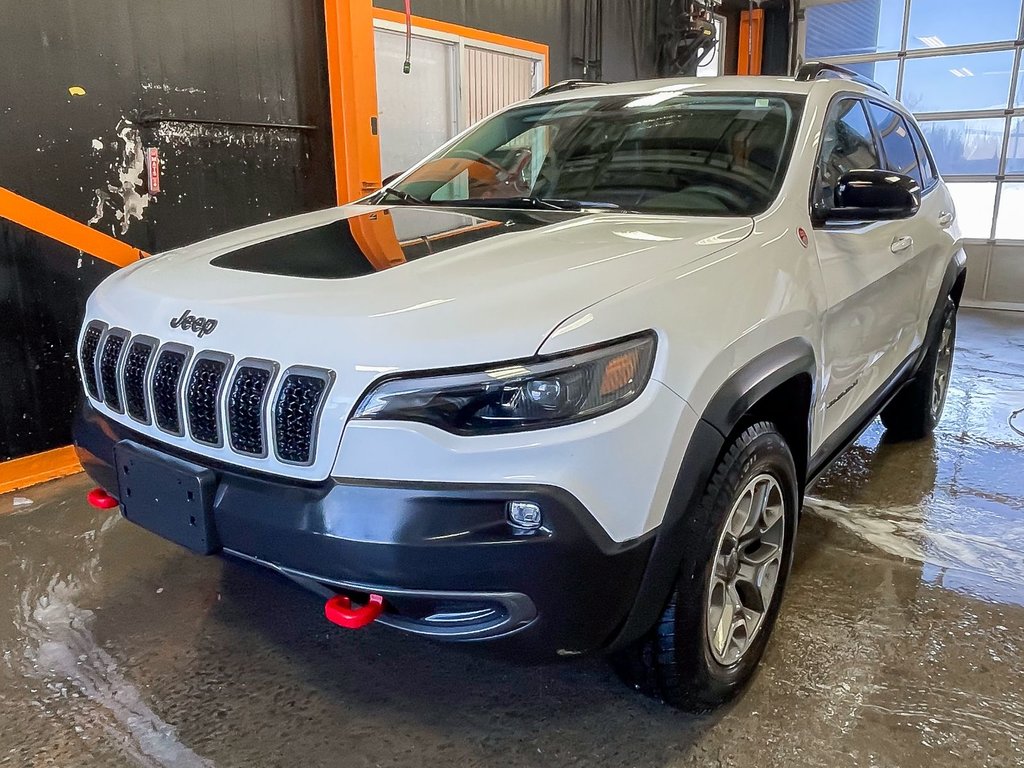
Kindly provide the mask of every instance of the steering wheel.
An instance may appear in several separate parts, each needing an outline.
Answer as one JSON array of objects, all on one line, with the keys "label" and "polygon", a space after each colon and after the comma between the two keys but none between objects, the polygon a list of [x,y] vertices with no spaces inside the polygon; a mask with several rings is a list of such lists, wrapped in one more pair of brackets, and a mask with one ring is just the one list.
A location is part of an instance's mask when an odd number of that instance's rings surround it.
[{"label": "steering wheel", "polygon": [[470,149],[461,149],[450,152],[448,156],[457,158],[470,160],[484,164],[497,173],[504,172],[506,169],[494,161],[482,154]]}]

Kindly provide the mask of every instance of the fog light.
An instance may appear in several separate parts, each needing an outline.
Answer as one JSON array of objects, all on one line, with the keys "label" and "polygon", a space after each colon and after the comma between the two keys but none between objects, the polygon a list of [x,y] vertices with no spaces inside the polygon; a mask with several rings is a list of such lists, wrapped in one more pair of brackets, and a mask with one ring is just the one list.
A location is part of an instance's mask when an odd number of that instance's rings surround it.
[{"label": "fog light", "polygon": [[507,509],[509,521],[515,527],[526,529],[535,529],[541,526],[542,518],[540,507],[536,503],[525,501],[510,501],[507,505]]}]

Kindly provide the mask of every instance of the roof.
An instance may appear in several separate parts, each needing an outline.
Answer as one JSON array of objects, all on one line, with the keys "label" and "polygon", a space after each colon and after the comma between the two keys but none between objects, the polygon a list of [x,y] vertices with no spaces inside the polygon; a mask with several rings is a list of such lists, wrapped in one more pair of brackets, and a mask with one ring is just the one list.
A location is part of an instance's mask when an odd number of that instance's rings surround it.
[{"label": "roof", "polygon": [[833,92],[841,90],[868,93],[878,93],[872,89],[853,81],[842,79],[820,79],[808,81],[798,81],[791,77],[751,76],[720,76],[652,79],[588,86],[584,88],[560,90],[536,97],[536,101],[560,101],[569,99],[648,94],[662,91],[683,90],[708,93],[723,92],[779,93],[783,94],[806,95],[812,92],[825,91]]}]

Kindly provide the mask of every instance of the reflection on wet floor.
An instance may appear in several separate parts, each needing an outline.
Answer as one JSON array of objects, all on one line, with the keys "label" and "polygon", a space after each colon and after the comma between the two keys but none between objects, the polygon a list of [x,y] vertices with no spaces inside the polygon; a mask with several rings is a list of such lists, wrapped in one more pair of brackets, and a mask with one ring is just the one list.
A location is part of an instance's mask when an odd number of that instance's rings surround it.
[{"label": "reflection on wet floor", "polygon": [[738,703],[703,718],[686,717],[624,689],[600,659],[531,667],[452,646],[439,646],[380,627],[346,633],[325,623],[317,599],[251,565],[189,555],[82,501],[89,483],[82,475],[0,498],[0,678],[0,766],[257,766],[594,765],[792,767],[1021,766],[1024,761],[1024,440],[1010,425],[1010,413],[1024,406],[1024,314],[963,313],[954,382],[942,428],[932,441],[890,445],[876,424],[811,493],[786,602],[761,673]]}]

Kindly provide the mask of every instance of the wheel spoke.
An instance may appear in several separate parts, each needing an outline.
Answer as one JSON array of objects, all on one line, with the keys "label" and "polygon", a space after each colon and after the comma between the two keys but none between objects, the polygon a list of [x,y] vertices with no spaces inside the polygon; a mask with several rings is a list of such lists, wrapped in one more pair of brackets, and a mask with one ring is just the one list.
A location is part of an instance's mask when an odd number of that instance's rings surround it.
[{"label": "wheel spoke", "polygon": [[765,547],[767,555],[756,564],[751,562],[743,562],[737,575],[737,584],[746,588],[742,591],[750,597],[752,603],[748,607],[756,612],[760,617],[766,613],[773,597],[778,578],[781,560],[779,548]]}]

